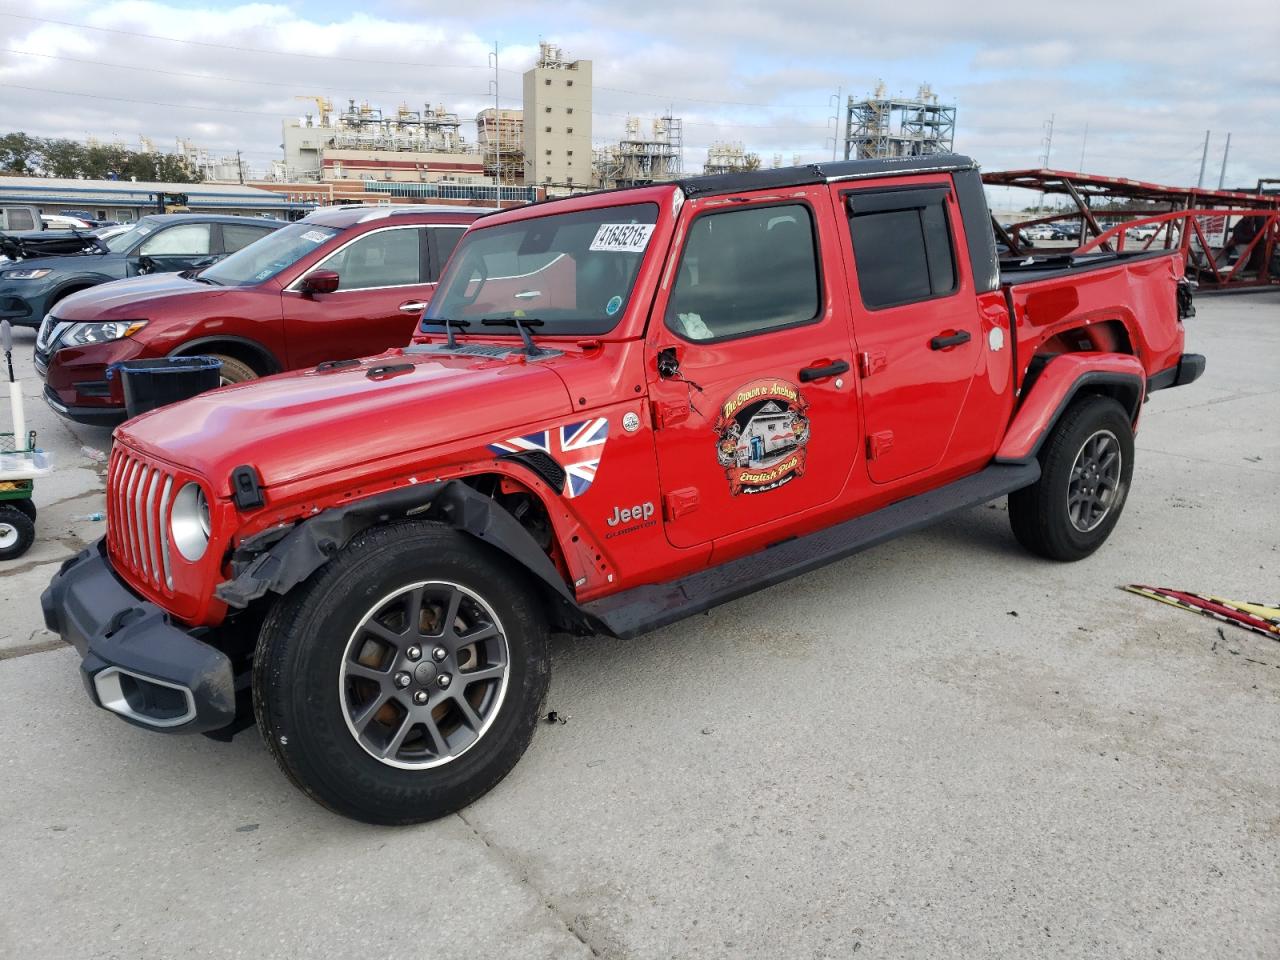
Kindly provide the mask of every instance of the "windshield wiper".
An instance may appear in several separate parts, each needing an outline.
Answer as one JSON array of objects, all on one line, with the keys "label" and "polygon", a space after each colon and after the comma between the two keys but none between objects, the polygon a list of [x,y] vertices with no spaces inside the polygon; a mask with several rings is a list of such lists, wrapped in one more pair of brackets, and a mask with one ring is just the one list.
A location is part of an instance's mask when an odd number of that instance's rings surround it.
[{"label": "windshield wiper", "polygon": [[442,324],[445,328],[447,338],[447,342],[446,346],[450,349],[455,349],[457,345],[453,328],[456,327],[463,329],[470,327],[471,325],[470,321],[464,320],[454,320],[447,318],[424,318],[421,323],[425,325],[429,323]]},{"label": "windshield wiper", "polygon": [[542,355],[545,351],[535,345],[527,327],[540,327],[545,325],[545,321],[539,318],[523,317],[510,317],[508,318],[485,318],[481,320],[482,324],[488,326],[514,326],[518,331],[524,343],[526,355],[532,357]]},{"label": "windshield wiper", "polygon": [[186,277],[196,282],[198,282],[216,286],[221,286],[225,285],[218,281],[199,274],[191,274]]}]

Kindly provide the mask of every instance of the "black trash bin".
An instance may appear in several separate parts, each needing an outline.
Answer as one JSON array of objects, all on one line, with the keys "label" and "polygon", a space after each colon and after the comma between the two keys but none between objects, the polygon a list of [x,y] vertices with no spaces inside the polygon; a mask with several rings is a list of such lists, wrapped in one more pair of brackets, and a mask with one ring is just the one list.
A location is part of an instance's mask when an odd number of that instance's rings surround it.
[{"label": "black trash bin", "polygon": [[132,418],[141,414],[178,401],[188,399],[220,385],[221,360],[215,357],[187,356],[123,361],[112,364],[108,370],[108,376],[121,376],[127,416]]}]

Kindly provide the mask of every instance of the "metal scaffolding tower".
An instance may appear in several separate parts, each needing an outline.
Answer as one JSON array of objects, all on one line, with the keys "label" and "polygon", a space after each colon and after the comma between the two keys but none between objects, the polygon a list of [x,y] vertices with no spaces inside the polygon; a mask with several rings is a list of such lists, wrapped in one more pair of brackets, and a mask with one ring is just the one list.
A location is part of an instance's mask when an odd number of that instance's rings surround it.
[{"label": "metal scaffolding tower", "polygon": [[915,99],[886,97],[884,82],[879,82],[873,96],[861,101],[849,96],[846,106],[844,159],[858,159],[913,156],[949,152],[953,149],[956,109],[955,105],[939,104],[938,99],[928,84],[921,84]]},{"label": "metal scaffolding tower", "polygon": [[641,119],[630,116],[626,118],[625,134],[618,144],[595,152],[593,163],[598,184],[607,187],[633,186],[676,179],[682,173],[682,158],[683,140],[681,119],[667,115],[652,120],[651,133],[641,134]]}]

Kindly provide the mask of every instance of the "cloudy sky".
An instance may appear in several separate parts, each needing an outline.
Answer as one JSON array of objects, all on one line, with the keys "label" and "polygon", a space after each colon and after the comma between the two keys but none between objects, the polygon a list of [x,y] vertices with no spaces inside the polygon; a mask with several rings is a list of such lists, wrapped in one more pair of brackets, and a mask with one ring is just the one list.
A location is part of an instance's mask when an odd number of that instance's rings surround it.
[{"label": "cloudy sky", "polygon": [[1228,5],[1175,0],[1085,0],[1051,5],[920,0],[904,5],[843,0],[673,0],[449,3],[378,0],[359,5],[323,0],[217,6],[210,2],[119,0],[0,0],[0,130],[135,143],[142,134],[165,146],[185,137],[215,152],[241,150],[258,170],[280,156],[280,121],[306,110],[300,96],[356,97],[391,110],[399,104],[443,103],[466,118],[492,102],[489,54],[498,42],[502,105],[520,106],[520,72],[532,64],[539,38],[556,42],[570,57],[592,59],[595,73],[593,137],[599,146],[618,138],[627,113],[651,118],[669,109],[684,119],[686,170],[698,170],[712,140],[739,141],[770,163],[775,153],[807,161],[830,156],[834,93],[867,94],[881,78],[890,92],[913,93],[923,80],[958,107],[956,146],[992,170],[1039,166],[1046,121],[1054,117],[1051,166],[1090,171],[1177,184],[1196,181],[1205,131],[1211,130],[1208,183],[1216,186],[1226,133],[1232,134],[1227,183],[1240,185],[1280,171],[1280,5],[1274,0],[1236,0]]}]

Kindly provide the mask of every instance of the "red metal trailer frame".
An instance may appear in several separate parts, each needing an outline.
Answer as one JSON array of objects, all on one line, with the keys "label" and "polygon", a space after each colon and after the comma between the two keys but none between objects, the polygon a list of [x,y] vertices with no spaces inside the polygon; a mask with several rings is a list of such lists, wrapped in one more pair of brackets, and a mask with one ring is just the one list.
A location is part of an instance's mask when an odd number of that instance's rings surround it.
[{"label": "red metal trailer frame", "polygon": [[[1150,249],[1157,242],[1162,249],[1181,249],[1187,257],[1187,274],[1208,288],[1231,288],[1280,284],[1280,195],[1263,192],[1263,180],[1255,192],[1165,186],[1144,181],[1049,169],[984,172],[983,179],[987,185],[1015,187],[1071,197],[1075,208],[1011,225],[1008,229],[993,221],[996,234],[1016,257],[1031,252],[1023,231],[1033,226],[1079,220],[1081,229],[1076,254],[1100,250]],[[1150,206],[1094,211],[1097,201],[1143,202],[1164,205],[1164,210]],[[1133,233],[1147,226],[1156,228],[1144,238]],[[1103,227],[1099,215],[1110,222],[1122,217],[1120,222]]]}]

